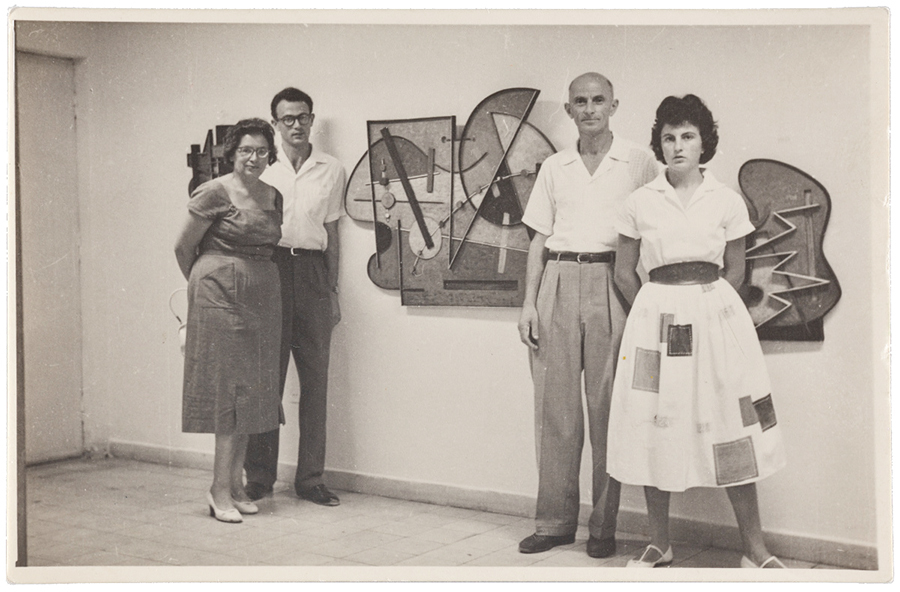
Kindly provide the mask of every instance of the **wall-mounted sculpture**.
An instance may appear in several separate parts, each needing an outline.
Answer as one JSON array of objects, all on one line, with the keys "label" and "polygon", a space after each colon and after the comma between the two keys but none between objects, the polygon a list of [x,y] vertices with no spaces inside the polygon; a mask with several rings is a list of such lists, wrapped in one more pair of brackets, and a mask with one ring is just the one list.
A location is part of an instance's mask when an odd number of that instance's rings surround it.
[{"label": "wall-mounted sculpture", "polygon": [[230,173],[233,169],[233,164],[224,158],[224,139],[230,125],[217,125],[215,129],[215,142],[213,136],[213,130],[208,130],[202,152],[199,144],[192,144],[190,152],[187,156],[187,164],[193,173],[188,189],[189,195],[199,185],[214,178]]},{"label": "wall-mounted sculpture", "polygon": [[520,306],[524,297],[525,266],[530,237],[521,219],[541,162],[556,151],[544,135],[526,121],[540,91],[517,87],[492,94],[477,106],[457,138],[455,116],[368,122],[368,148],[351,175],[345,195],[345,208],[352,219],[375,224],[375,251],[368,263],[368,274],[372,282],[384,289],[399,290],[402,305]]},{"label": "wall-mounted sculpture", "polygon": [[823,316],[835,306],[841,295],[840,286],[823,253],[822,244],[831,209],[830,195],[820,183],[799,169],[774,160],[756,159],[744,163],[739,172],[739,184],[748,202],[748,206],[756,231],[748,238],[746,255],[748,282],[754,295],[747,303],[760,339],[818,341],[824,340]]}]

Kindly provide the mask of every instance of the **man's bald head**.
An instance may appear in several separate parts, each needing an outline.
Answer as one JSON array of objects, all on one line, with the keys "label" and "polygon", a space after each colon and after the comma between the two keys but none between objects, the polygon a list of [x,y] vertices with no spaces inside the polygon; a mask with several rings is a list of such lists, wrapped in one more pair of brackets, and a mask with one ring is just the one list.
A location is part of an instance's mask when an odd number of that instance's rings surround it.
[{"label": "man's bald head", "polygon": [[601,74],[596,72],[587,72],[573,79],[569,86],[569,92],[571,97],[572,90],[584,83],[593,82],[607,86],[609,90],[609,99],[614,100],[614,88],[612,83],[608,78]]}]

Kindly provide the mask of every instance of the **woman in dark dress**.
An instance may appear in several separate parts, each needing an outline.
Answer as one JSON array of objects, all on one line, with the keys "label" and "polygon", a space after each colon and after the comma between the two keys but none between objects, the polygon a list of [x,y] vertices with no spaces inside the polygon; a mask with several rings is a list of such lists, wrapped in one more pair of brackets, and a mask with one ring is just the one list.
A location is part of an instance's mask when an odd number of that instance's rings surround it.
[{"label": "woman in dark dress", "polygon": [[242,120],[230,129],[225,140],[225,157],[234,163],[233,172],[205,183],[192,192],[185,221],[174,249],[180,269],[189,282],[183,401],[183,432],[215,433],[214,483],[206,496],[211,515],[222,522],[242,522],[241,514],[258,513],[258,507],[246,496],[241,478],[248,435],[275,430],[283,420],[280,398],[279,354],[281,323],[280,283],[277,268],[271,260],[273,248],[281,237],[282,197],[277,190],[259,180],[262,173],[276,158],[273,128],[261,119]]}]

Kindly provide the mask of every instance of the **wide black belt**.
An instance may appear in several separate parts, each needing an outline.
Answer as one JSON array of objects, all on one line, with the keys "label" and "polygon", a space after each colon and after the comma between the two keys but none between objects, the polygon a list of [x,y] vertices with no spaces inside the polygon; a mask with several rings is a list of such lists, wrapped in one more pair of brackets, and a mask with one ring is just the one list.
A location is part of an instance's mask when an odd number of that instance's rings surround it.
[{"label": "wide black belt", "polygon": [[649,280],[654,283],[676,285],[689,285],[713,283],[719,279],[719,266],[713,263],[702,261],[693,261],[670,264],[658,267],[649,272]]},{"label": "wide black belt", "polygon": [[549,251],[549,260],[574,262],[583,263],[611,263],[615,261],[615,251],[581,253],[573,252],[565,252]]},{"label": "wide black belt", "polygon": [[277,246],[275,251],[285,254],[297,257],[298,256],[322,256],[324,252],[320,250],[311,249],[295,248]]}]

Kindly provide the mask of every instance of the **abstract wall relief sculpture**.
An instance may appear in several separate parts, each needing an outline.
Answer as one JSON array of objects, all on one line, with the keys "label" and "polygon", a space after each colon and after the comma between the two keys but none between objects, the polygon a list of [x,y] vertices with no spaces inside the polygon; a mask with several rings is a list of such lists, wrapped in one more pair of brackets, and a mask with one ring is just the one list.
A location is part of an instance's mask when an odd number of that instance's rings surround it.
[{"label": "abstract wall relief sculpture", "polygon": [[214,178],[228,174],[233,171],[233,164],[224,158],[224,138],[231,125],[217,125],[215,129],[215,142],[213,135],[213,130],[208,130],[202,152],[199,144],[192,144],[190,152],[187,156],[187,164],[193,173],[188,189],[189,195],[199,185]]},{"label": "abstract wall relief sculpture", "polygon": [[375,251],[368,263],[368,276],[380,288],[400,291],[402,305],[420,306],[520,306],[524,297],[525,266],[530,237],[521,219],[542,161],[556,151],[546,137],[526,120],[540,91],[513,87],[490,95],[474,109],[461,134],[457,137],[455,116],[368,122],[368,149],[352,172],[345,195],[345,208],[352,219],[375,224]]},{"label": "abstract wall relief sculpture", "polygon": [[824,341],[823,317],[839,300],[841,292],[837,279],[823,254],[822,243],[830,214],[831,204],[829,194],[819,182],[795,167],[774,160],[756,159],[744,163],[739,172],[739,184],[745,196],[756,231],[748,237],[746,254],[748,282],[752,293],[748,306],[760,338],[770,340]]}]

